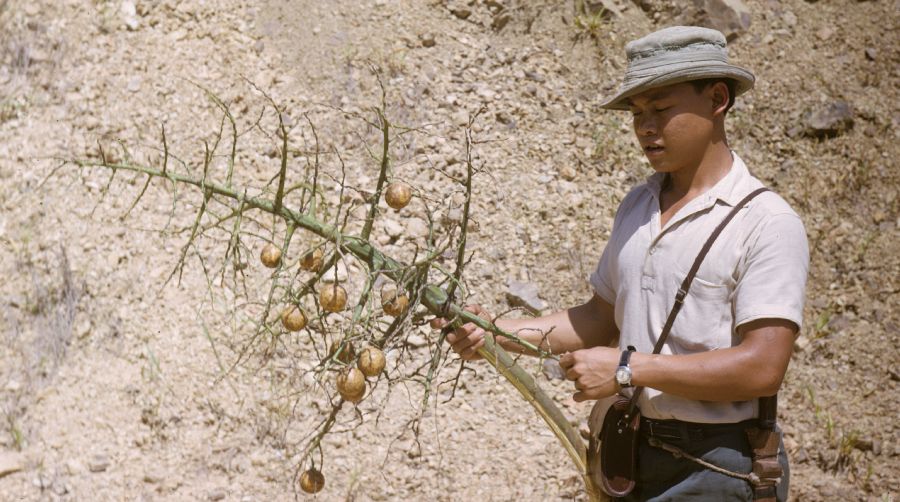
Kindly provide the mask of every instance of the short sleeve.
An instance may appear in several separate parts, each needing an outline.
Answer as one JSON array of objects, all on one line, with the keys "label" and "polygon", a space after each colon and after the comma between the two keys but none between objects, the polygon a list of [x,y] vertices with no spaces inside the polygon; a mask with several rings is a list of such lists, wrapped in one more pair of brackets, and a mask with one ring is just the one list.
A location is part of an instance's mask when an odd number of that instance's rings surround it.
[{"label": "short sleeve", "polygon": [[764,223],[739,267],[739,272],[734,295],[735,327],[757,319],[770,318],[786,319],[801,327],[809,260],[807,236],[802,222],[796,214],[790,213],[774,214]]},{"label": "short sleeve", "polygon": [[605,247],[597,266],[591,275],[589,281],[595,293],[610,304],[615,305],[616,301],[616,295],[615,290],[612,286],[612,267],[613,254],[612,238]]}]

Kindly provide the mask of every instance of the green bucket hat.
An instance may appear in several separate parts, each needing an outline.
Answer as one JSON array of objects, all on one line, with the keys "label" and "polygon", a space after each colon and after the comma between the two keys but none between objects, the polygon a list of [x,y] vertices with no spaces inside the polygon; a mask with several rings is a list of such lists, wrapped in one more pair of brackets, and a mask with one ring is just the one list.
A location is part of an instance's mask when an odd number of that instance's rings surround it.
[{"label": "green bucket hat", "polygon": [[626,44],[628,64],[623,83],[614,95],[601,104],[603,108],[617,110],[628,110],[626,99],[649,89],[671,84],[707,78],[731,78],[736,84],[735,97],[751,89],[756,78],[750,71],[728,63],[726,39],[722,33],[713,29],[691,26],[674,26],[657,31]]}]

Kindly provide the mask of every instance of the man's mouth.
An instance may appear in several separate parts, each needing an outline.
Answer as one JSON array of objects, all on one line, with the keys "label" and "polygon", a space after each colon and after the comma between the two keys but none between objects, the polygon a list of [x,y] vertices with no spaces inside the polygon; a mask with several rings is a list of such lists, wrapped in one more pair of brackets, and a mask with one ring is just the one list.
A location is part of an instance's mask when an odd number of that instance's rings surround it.
[{"label": "man's mouth", "polygon": [[662,152],[664,149],[664,147],[656,145],[648,145],[644,147],[644,149],[647,154],[653,154]]}]

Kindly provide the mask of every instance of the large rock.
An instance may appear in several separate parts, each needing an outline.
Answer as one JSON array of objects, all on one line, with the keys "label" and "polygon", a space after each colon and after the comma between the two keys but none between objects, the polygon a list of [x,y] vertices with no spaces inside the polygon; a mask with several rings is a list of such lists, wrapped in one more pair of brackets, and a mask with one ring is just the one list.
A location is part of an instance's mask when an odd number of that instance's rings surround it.
[{"label": "large rock", "polygon": [[741,0],[692,0],[697,10],[697,24],[716,29],[723,33],[729,42],[749,29],[751,22],[751,12]]},{"label": "large rock", "polygon": [[835,101],[807,113],[804,119],[804,133],[808,136],[820,138],[833,137],[838,135],[847,130],[851,129],[854,124],[854,115],[850,104],[844,101]]},{"label": "large rock", "polygon": [[547,306],[546,302],[539,297],[539,290],[537,285],[529,282],[522,282],[510,280],[507,285],[506,298],[508,303],[514,307],[521,307],[538,316]]}]

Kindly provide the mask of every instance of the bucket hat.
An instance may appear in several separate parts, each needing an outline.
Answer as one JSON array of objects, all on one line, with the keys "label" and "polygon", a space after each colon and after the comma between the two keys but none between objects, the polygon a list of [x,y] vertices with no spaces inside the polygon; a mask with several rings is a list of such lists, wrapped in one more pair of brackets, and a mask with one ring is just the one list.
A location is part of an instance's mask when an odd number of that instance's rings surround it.
[{"label": "bucket hat", "polygon": [[603,108],[617,110],[628,110],[627,98],[652,88],[699,79],[714,78],[732,79],[735,83],[735,97],[753,88],[755,77],[749,70],[729,64],[725,36],[717,30],[693,26],[674,26],[657,31],[626,44],[628,64],[623,81],[616,93],[601,104]]}]

